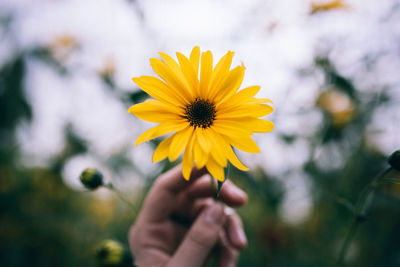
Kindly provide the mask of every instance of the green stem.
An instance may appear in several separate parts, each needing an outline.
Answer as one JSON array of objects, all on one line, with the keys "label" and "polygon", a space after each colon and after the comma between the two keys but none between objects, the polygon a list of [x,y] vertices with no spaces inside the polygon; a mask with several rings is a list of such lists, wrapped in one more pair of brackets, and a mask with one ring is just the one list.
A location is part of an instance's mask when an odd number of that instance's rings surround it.
[{"label": "green stem", "polygon": [[213,193],[213,197],[216,202],[218,197],[217,193],[218,191],[218,190],[215,183],[214,179],[212,175],[210,175],[210,179],[211,187]]},{"label": "green stem", "polygon": [[103,186],[107,188],[117,195],[117,197],[118,197],[124,202],[132,208],[133,208],[133,209],[136,214],[136,206],[124,197],[111,183],[109,183]]},{"label": "green stem", "polygon": [[364,220],[367,207],[367,204],[370,204],[372,201],[374,190],[376,189],[380,182],[379,180],[387,174],[391,170],[390,168],[386,170],[381,172],[368,184],[364,187],[356,204],[355,209],[354,216],[352,220],[351,225],[347,234],[344,242],[340,251],[338,259],[335,266],[342,266],[350,245],[361,222],[365,221]]},{"label": "green stem", "polygon": [[385,178],[381,180],[383,181],[381,182],[390,183],[400,183],[400,179],[394,178]]},{"label": "green stem", "polygon": [[344,259],[347,254],[348,249],[355,234],[361,220],[362,219],[358,217],[355,219],[353,219],[351,225],[347,234],[344,242],[342,247],[337,261],[336,266],[341,266],[343,263]]}]

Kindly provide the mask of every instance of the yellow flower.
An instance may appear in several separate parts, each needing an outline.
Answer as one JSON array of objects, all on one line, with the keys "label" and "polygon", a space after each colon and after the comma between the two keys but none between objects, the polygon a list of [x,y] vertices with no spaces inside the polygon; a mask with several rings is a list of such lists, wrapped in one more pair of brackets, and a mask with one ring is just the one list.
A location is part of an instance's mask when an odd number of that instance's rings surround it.
[{"label": "yellow flower", "polygon": [[348,9],[349,9],[350,6],[345,3],[341,0],[332,0],[334,1],[324,2],[325,3],[313,2],[311,4],[311,14],[324,11],[336,10],[343,9],[341,10]]},{"label": "yellow flower", "polygon": [[116,67],[114,58],[110,57],[107,57],[105,61],[103,66],[99,71],[100,76],[104,78],[110,77],[115,74],[116,70]]},{"label": "yellow flower", "polygon": [[62,62],[68,59],[72,52],[78,48],[79,48],[79,43],[77,39],[73,36],[68,34],[63,34],[65,35],[57,36],[48,46],[48,48],[53,57],[57,60],[61,62]]},{"label": "yellow flower", "polygon": [[112,240],[104,240],[95,251],[95,255],[99,266],[110,266],[108,267],[115,266],[132,266],[132,257],[131,255],[120,242]]},{"label": "yellow flower", "polygon": [[330,116],[332,126],[338,129],[341,129],[354,119],[356,111],[356,107],[354,101],[346,94],[334,88],[325,91],[320,94],[317,100],[317,105],[325,112]]},{"label": "yellow flower", "polygon": [[192,167],[200,168],[205,166],[211,175],[220,181],[224,181],[224,169],[229,161],[240,170],[249,170],[239,160],[233,151],[232,146],[249,153],[256,153],[261,152],[251,136],[253,132],[260,133],[271,131],[274,126],[272,122],[258,118],[269,114],[273,111],[272,107],[262,103],[273,103],[268,99],[261,99],[253,97],[259,90],[261,86],[252,86],[238,91],[243,79],[245,67],[242,65],[230,70],[231,63],[234,53],[229,50],[213,68],[212,52],[207,51],[200,54],[200,47],[194,47],[190,55],[189,59],[180,53],[176,53],[179,64],[171,57],[164,53],[159,53],[162,59],[150,58],[151,65],[154,70],[163,80],[150,76],[143,76],[132,79],[138,86],[154,98],[130,107],[128,111],[139,118],[151,122],[160,124],[146,131],[137,138],[136,145],[166,134],[174,133],[159,144],[153,155],[153,163],[167,158],[174,162],[183,151],[182,173],[185,179],[189,180]]}]

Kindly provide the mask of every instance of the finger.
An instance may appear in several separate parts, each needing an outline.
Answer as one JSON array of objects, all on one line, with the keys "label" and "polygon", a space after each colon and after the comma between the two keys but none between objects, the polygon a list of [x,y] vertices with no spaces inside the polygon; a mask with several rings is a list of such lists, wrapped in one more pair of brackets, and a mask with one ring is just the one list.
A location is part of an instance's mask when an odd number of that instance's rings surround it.
[{"label": "finger", "polygon": [[193,167],[191,174],[191,179],[188,181],[184,179],[182,172],[182,167],[183,166],[179,165],[174,168],[160,176],[157,181],[154,187],[154,191],[165,190],[176,194],[183,190],[189,186],[198,178],[205,174],[208,171],[204,168],[198,169]]},{"label": "finger", "polygon": [[237,249],[230,247],[224,246],[220,248],[218,263],[218,266],[221,267],[233,267],[237,265],[237,263],[239,256],[239,252]]},{"label": "finger", "polygon": [[[247,201],[247,194],[229,180],[227,180],[224,184],[219,195],[219,199],[226,204],[232,207],[243,206]],[[205,175],[199,179],[195,182],[188,188],[186,193],[190,199],[212,197],[216,195],[215,189],[212,186],[210,182],[211,177],[209,175]]]},{"label": "finger", "polygon": [[233,247],[232,247],[227,239],[227,237],[225,231],[221,231],[220,234],[220,244],[218,252],[218,266],[221,267],[231,267],[236,266],[239,256],[239,251]]},{"label": "finger", "polygon": [[191,266],[195,267],[202,266],[206,259],[210,251],[217,242],[219,238],[219,232],[223,230],[223,226],[226,218],[221,205],[215,203],[204,210],[201,213],[194,223],[170,261],[167,266]]},{"label": "finger", "polygon": [[[224,206],[224,212],[226,216],[226,221],[224,226],[226,234],[222,237],[221,235],[220,238],[224,243],[228,242],[230,245],[239,250],[243,250],[247,245],[247,238],[244,229],[242,221],[239,215],[231,208]],[[192,207],[192,210],[189,215],[193,218],[197,217],[200,212],[215,203],[212,199],[206,198],[208,199],[203,199],[195,203]]]},{"label": "finger", "polygon": [[170,259],[170,255],[164,251],[160,249],[151,249],[148,245],[149,241],[149,237],[145,232],[138,228],[134,225],[132,225],[129,231],[128,236],[129,245],[132,253],[134,256],[134,260],[135,266],[159,266],[162,264],[163,267]]},{"label": "finger", "polygon": [[171,212],[175,207],[176,202],[179,195],[178,193],[188,187],[199,177],[207,171],[204,168],[199,170],[195,168],[192,170],[191,179],[189,182],[185,180],[182,175],[181,166],[178,166],[159,177],[150,191],[146,199],[141,212],[139,219],[148,222],[153,222],[162,220],[168,218]]},{"label": "finger", "polygon": [[[206,174],[199,178],[192,184],[186,189],[183,192],[178,198],[172,215],[177,223],[182,222],[184,226],[190,224],[198,214],[198,206],[199,202],[203,202],[207,199],[212,202],[211,197],[215,197],[216,193],[210,182],[213,181],[209,174]],[[244,192],[231,182],[227,181],[223,187],[219,196],[220,200],[227,205],[234,207],[240,206],[247,202],[247,196],[245,192]]]},{"label": "finger", "polygon": [[170,215],[170,219],[175,223],[188,228],[192,225],[194,221],[204,209],[211,205],[215,203],[214,199],[208,198],[197,199],[195,202],[187,200],[187,198],[180,198],[173,213]]},{"label": "finger", "polygon": [[228,239],[230,244],[235,248],[240,250],[244,249],[247,245],[247,240],[246,235],[244,231],[242,222],[240,218],[233,210],[229,208],[225,208],[225,213],[227,216],[226,224],[225,227]]}]

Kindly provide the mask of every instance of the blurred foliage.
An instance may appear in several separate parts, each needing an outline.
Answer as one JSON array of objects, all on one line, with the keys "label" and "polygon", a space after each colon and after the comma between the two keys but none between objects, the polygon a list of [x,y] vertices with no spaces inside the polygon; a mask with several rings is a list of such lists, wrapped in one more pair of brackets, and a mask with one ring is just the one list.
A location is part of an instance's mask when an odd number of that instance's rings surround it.
[{"label": "blurred foliage", "polygon": [[[383,89],[379,95],[369,92],[363,92],[353,84],[351,77],[342,76],[328,56],[319,56],[304,73],[322,72],[325,78],[314,108],[323,115],[322,123],[312,136],[303,137],[295,135],[277,133],[282,141],[290,145],[300,139],[305,139],[311,152],[309,157],[301,169],[311,186],[311,196],[312,206],[310,215],[300,224],[290,224],[283,219],[280,210],[287,191],[283,181],[291,177],[289,172],[280,177],[273,177],[260,168],[245,173],[232,169],[230,175],[233,181],[246,190],[250,198],[247,206],[238,210],[242,216],[250,244],[241,256],[239,266],[329,266],[334,265],[354,214],[354,206],[363,188],[382,170],[388,168],[387,156],[370,147],[365,133],[373,115],[381,107],[391,101],[389,94]],[[129,206],[115,198],[101,197],[95,192],[73,190],[63,182],[62,173],[65,163],[74,156],[91,152],[85,139],[77,134],[68,122],[64,130],[66,144],[63,150],[49,161],[46,167],[22,167],[23,156],[16,140],[16,131],[21,122],[29,122],[33,117],[30,100],[25,95],[25,81],[27,60],[34,58],[47,64],[59,74],[68,75],[70,71],[61,61],[71,50],[80,48],[76,40],[66,38],[58,40],[52,45],[21,51],[0,67],[0,257],[2,266],[93,266],[100,263],[95,261],[94,254],[107,258],[110,254],[97,247],[105,239],[119,240],[122,246],[127,247],[127,232],[135,217]],[[378,187],[368,213],[363,217],[345,262],[350,266],[400,266],[400,208],[400,184],[386,183]],[[117,87],[114,80],[115,67],[111,61],[98,73],[100,78],[116,98],[127,105],[143,101],[147,96],[142,90],[128,91]],[[108,157],[106,164],[114,171],[128,165],[135,169],[134,163],[127,158],[125,151]],[[157,173],[148,179],[143,191],[135,200],[140,204],[146,192],[158,174],[172,168],[176,163],[164,161]],[[325,5],[313,5],[313,13],[327,10],[347,7],[340,1],[333,1]],[[400,179],[399,172],[392,171],[390,179]],[[155,147],[161,140],[157,139],[151,143]],[[3,24],[11,23],[9,18]]]},{"label": "blurred foliage", "polygon": [[[0,67],[0,225],[0,252],[1,266],[95,266],[94,254],[96,247],[103,239],[111,237],[126,243],[126,231],[135,217],[124,203],[117,202],[115,198],[102,199],[89,192],[78,192],[66,186],[62,178],[63,165],[73,156],[87,152],[87,143],[75,133],[71,125],[67,124],[64,131],[66,144],[63,150],[49,162],[47,167],[37,167],[29,168],[21,167],[19,147],[15,136],[17,126],[23,121],[28,121],[32,119],[32,110],[24,88],[27,58],[34,57],[53,66],[55,70],[63,74],[67,73],[66,68],[51,56],[47,48],[35,48],[29,51],[24,51]],[[113,221],[114,216],[119,217],[118,221]]]}]

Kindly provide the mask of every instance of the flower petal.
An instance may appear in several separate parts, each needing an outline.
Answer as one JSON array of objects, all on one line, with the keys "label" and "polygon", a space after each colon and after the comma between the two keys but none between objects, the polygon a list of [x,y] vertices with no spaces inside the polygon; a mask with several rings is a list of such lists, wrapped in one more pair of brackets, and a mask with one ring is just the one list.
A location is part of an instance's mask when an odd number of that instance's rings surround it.
[{"label": "flower petal", "polygon": [[220,119],[219,122],[220,124],[229,125],[233,128],[242,129],[247,129],[251,132],[262,133],[268,132],[273,130],[275,124],[270,121],[265,120],[252,117],[237,117],[239,118],[225,119]]},{"label": "flower petal", "polygon": [[196,77],[198,77],[199,66],[200,52],[200,48],[197,46],[193,48],[190,55],[190,61],[195,69]]},{"label": "flower petal", "polygon": [[239,88],[243,80],[245,67],[243,65],[237,67],[230,71],[226,78],[225,79],[221,84],[219,88],[215,88],[216,91],[217,89],[217,94],[215,95],[214,102],[219,103],[217,102],[223,101],[224,98],[228,98],[235,94]]},{"label": "flower petal", "polygon": [[139,77],[135,77],[131,79],[144,91],[151,96],[159,100],[160,101],[175,105],[181,105],[185,103],[184,99],[181,95],[176,93],[174,89],[170,88],[169,86],[159,79],[155,77],[151,76],[143,76]]},{"label": "flower petal", "polygon": [[257,94],[257,92],[262,88],[259,86],[251,86],[241,90],[237,93],[233,95],[230,97],[225,98],[217,103],[216,102],[216,107],[219,108],[224,108],[225,106],[229,107],[230,106],[236,106],[242,103],[245,103],[255,95]]},{"label": "flower petal", "polygon": [[194,154],[194,158],[196,166],[199,169],[203,167],[207,162],[209,157],[209,155],[203,151],[200,145],[197,141],[197,137],[193,145]]},{"label": "flower petal", "polygon": [[134,105],[129,108],[128,111],[139,118],[146,121],[158,123],[168,120],[176,120],[180,119],[180,114],[183,114],[183,111],[179,109],[175,106],[165,104],[157,100],[149,99],[144,102]]},{"label": "flower petal", "polygon": [[250,136],[239,138],[226,136],[227,141],[232,145],[237,148],[243,151],[250,153],[258,153],[261,151],[260,150],[255,142]]},{"label": "flower petal", "polygon": [[181,120],[179,121],[170,121],[164,122],[159,125],[148,130],[142,133],[137,139],[135,144],[136,146],[140,144],[141,143],[145,142],[160,136],[173,132],[179,131],[188,126],[188,125],[187,121]]},{"label": "flower petal", "polygon": [[273,112],[274,109],[270,106],[265,104],[246,104],[235,107],[232,107],[224,109],[219,109],[216,114],[217,118],[222,120],[225,119],[235,118],[246,117],[261,117],[269,114]]},{"label": "flower petal", "polygon": [[179,156],[187,145],[190,138],[193,132],[193,127],[190,127],[190,126],[174,134],[173,137],[171,144],[169,148],[169,159],[171,162],[176,160],[178,156]]},{"label": "flower petal", "polygon": [[185,103],[189,103],[192,98],[190,93],[187,87],[187,84],[178,78],[175,72],[168,66],[163,63],[160,59],[152,58],[150,60],[153,70],[168,84],[170,88],[174,90],[175,93],[185,100]]},{"label": "flower petal", "polygon": [[194,163],[193,154],[193,146],[194,136],[192,135],[188,142],[188,144],[184,152],[182,163],[182,169],[183,177],[187,180],[189,180],[190,179],[191,171],[193,167]]},{"label": "flower petal", "polygon": [[212,127],[217,133],[232,137],[238,137],[238,138],[250,136],[252,133],[251,131],[242,127],[238,126],[231,125],[221,120],[216,120],[212,126]]},{"label": "flower petal", "polygon": [[192,88],[189,84],[189,83],[184,74],[182,71],[182,70],[178,63],[170,56],[164,53],[160,52],[159,53],[163,60],[166,64],[173,72],[177,78],[183,86],[185,90],[189,93],[191,97],[193,97],[193,93]]},{"label": "flower petal", "polygon": [[207,129],[207,135],[209,136],[210,144],[211,142],[213,148],[210,153],[217,163],[222,166],[225,167],[227,166],[227,159],[226,152],[227,150],[225,145],[228,145],[218,133],[217,133],[212,129]]},{"label": "flower petal", "polygon": [[208,93],[209,83],[211,78],[212,72],[212,61],[213,63],[212,54],[210,51],[207,51],[202,53],[201,57],[201,61],[200,82],[200,92],[199,96],[204,99],[206,99]]},{"label": "flower petal", "polygon": [[251,128],[253,132],[259,133],[263,133],[271,131],[274,129],[274,123],[270,121],[266,120],[253,118],[250,118],[246,120],[247,125]]},{"label": "flower petal", "polygon": [[247,171],[248,169],[246,166],[242,164],[235,154],[231,146],[222,136],[211,129],[210,133],[211,131],[210,138],[215,141],[214,142],[219,144],[219,149],[215,149],[215,153],[213,153],[213,157],[215,155],[222,154],[225,160],[225,164],[220,164],[216,157],[214,157],[214,158],[220,165],[225,167],[226,165],[226,156],[230,162],[237,168],[243,171]]},{"label": "flower petal", "polygon": [[222,166],[218,165],[216,161],[211,157],[210,157],[206,165],[206,167],[209,173],[215,178],[219,181],[223,182],[225,179],[224,171]]},{"label": "flower petal", "polygon": [[273,101],[269,99],[265,98],[253,98],[250,100],[248,100],[248,103],[255,104],[268,103],[273,104]]},{"label": "flower petal", "polygon": [[250,169],[244,165],[237,157],[230,145],[229,144],[229,149],[227,155],[229,161],[237,168],[243,171],[247,171]]},{"label": "flower petal", "polygon": [[[229,51],[228,50],[227,54],[222,57],[214,68],[210,82],[210,88],[219,88],[219,85],[223,82],[229,71],[234,53],[235,52]],[[210,93],[209,98],[213,99],[218,90],[212,90],[208,93]]]},{"label": "flower petal", "polygon": [[209,153],[211,149],[211,145],[210,140],[212,138],[207,137],[206,134],[206,130],[202,128],[197,128],[195,132],[197,136],[197,141],[200,145],[202,149],[205,153]]},{"label": "flower petal", "polygon": [[194,162],[189,160],[189,153],[185,151],[184,154],[182,162],[182,173],[185,180],[190,180],[191,171],[193,167],[194,163]]},{"label": "flower petal", "polygon": [[157,147],[153,154],[153,155],[152,159],[153,163],[160,161],[164,159],[168,156],[169,150],[170,145],[172,140],[172,136],[169,137],[161,142]]},{"label": "flower petal", "polygon": [[198,75],[192,63],[182,54],[178,52],[176,54],[183,73],[191,88],[194,95],[198,95],[198,90],[199,84]]},{"label": "flower petal", "polygon": [[238,98],[242,99],[246,99],[252,97],[253,97],[258,93],[261,88],[260,86],[252,86],[245,88],[239,91],[236,95]]},{"label": "flower petal", "polygon": [[[237,157],[230,144],[227,143],[223,137],[219,134],[212,130],[213,134],[213,140],[219,144],[219,150],[223,153],[234,166],[240,170],[244,171],[248,171],[250,169],[245,166],[240,161]],[[225,164],[219,164],[225,167],[227,165]],[[218,162],[217,158],[215,156],[214,159]],[[214,150],[218,150],[218,149],[216,149]],[[213,154],[214,155],[217,153]]]}]

